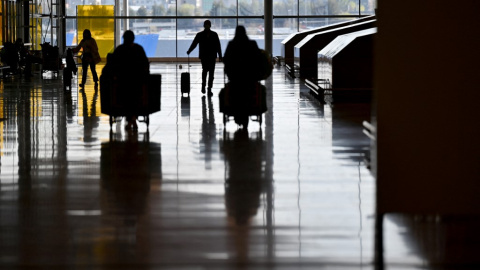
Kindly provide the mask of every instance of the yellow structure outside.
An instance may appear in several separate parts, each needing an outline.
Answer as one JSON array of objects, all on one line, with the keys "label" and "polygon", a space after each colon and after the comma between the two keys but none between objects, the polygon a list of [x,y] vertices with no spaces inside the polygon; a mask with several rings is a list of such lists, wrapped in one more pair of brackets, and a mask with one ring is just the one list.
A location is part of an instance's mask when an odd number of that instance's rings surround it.
[{"label": "yellow structure outside", "polygon": [[[77,20],[77,44],[82,40],[84,29],[90,29],[92,36],[96,41],[99,49],[100,56],[104,62],[108,53],[114,49],[114,36],[115,32],[114,17],[114,5],[77,5],[77,16],[79,17]],[[85,17],[96,17],[94,18],[83,18]],[[102,17],[104,18],[97,18]]]}]

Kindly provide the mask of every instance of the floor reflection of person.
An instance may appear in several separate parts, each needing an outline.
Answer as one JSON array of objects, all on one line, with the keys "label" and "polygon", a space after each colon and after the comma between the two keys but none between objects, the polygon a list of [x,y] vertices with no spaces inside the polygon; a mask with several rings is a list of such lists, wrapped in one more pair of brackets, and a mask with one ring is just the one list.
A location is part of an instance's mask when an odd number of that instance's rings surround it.
[{"label": "floor reflection of person", "polygon": [[92,142],[96,140],[93,136],[93,129],[98,127],[99,125],[100,118],[96,110],[97,109],[98,91],[96,87],[89,107],[88,104],[88,99],[87,95],[84,90],[80,90],[81,94],[83,106],[83,110],[82,112],[83,116],[84,134],[84,142]]},{"label": "floor reflection of person", "polygon": [[233,139],[229,138],[227,133],[221,144],[221,149],[225,159],[227,172],[225,182],[225,201],[230,227],[234,235],[234,242],[239,262],[245,262],[248,258],[248,242],[249,227],[252,217],[255,216],[260,205],[260,196],[265,185],[264,172],[265,151],[264,146],[264,142],[260,131],[255,138],[249,138],[249,132],[243,129],[235,131]]},{"label": "floor reflection of person", "polygon": [[74,111],[74,105],[72,97],[72,92],[70,91],[64,91],[64,99],[66,114],[67,123],[69,124],[73,123]]},{"label": "floor reflection of person", "polygon": [[102,214],[106,228],[113,231],[112,236],[103,244],[109,248],[107,260],[111,261],[116,260],[123,262],[137,259],[131,254],[136,254],[144,248],[138,241],[139,235],[143,233],[140,231],[142,216],[147,215],[148,203],[148,196],[151,184],[161,180],[161,149],[160,144],[149,141],[148,134],[140,134],[129,131],[124,139],[122,133],[114,134],[110,141],[101,144],[100,170],[101,180],[101,189],[100,196]]},{"label": "floor reflection of person", "polygon": [[210,96],[207,101],[204,95],[202,98],[202,120],[201,135],[201,139],[200,143],[205,147],[201,150],[205,155],[205,165],[206,169],[211,169],[212,154],[213,150],[212,148],[216,140],[216,129],[215,122],[213,104]]}]

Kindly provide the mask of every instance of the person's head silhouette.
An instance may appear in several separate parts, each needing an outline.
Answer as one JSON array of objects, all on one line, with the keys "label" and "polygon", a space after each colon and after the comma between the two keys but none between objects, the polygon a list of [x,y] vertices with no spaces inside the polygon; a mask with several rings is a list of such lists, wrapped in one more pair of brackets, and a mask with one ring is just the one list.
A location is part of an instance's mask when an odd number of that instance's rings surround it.
[{"label": "person's head silhouette", "polygon": [[23,45],[23,39],[21,38],[17,38],[15,42],[16,45]]},{"label": "person's head silhouette", "polygon": [[89,29],[85,29],[83,32],[83,38],[86,39],[90,39],[92,37],[91,33]]},{"label": "person's head silhouette", "polygon": [[124,44],[128,45],[133,44],[135,37],[134,33],[132,32],[134,31],[128,30],[124,32],[123,36]]},{"label": "person's head silhouette", "polygon": [[248,36],[247,36],[245,27],[241,25],[240,25],[238,26],[237,26],[235,31],[235,35],[234,39],[237,40],[248,40]]},{"label": "person's head silhouette", "polygon": [[206,30],[209,30],[211,27],[211,21],[209,20],[205,20],[203,25]]}]

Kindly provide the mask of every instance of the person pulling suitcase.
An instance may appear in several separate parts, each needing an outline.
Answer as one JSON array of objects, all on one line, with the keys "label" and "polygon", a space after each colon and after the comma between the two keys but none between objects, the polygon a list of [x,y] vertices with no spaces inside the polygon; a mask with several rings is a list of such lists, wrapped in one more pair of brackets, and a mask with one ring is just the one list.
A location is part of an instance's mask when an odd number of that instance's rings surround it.
[{"label": "person pulling suitcase", "polygon": [[218,34],[210,29],[211,27],[211,23],[209,19],[204,22],[204,30],[196,34],[196,35],[190,47],[187,52],[188,56],[196,47],[198,43],[199,47],[199,57],[201,61],[202,67],[202,85],[201,92],[205,94],[207,72],[209,76],[208,81],[208,95],[213,95],[212,90],[214,75],[215,66],[217,55],[218,54],[220,62],[223,60],[222,57],[221,45],[219,39]]}]

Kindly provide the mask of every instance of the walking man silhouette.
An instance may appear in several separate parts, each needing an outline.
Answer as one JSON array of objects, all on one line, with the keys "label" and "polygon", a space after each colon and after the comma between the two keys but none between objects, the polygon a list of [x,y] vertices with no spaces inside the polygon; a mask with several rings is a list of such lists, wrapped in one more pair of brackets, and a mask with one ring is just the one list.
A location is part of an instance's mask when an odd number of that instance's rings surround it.
[{"label": "walking man silhouette", "polygon": [[196,35],[190,47],[187,52],[188,56],[196,47],[199,43],[199,57],[201,61],[202,67],[202,93],[205,94],[206,81],[207,73],[209,74],[208,83],[208,95],[210,96],[214,94],[211,92],[214,78],[214,73],[217,55],[219,56],[219,60],[222,61],[222,55],[221,46],[218,35],[216,32],[210,30],[211,26],[210,20],[206,20],[204,23],[204,30],[196,34]]}]

